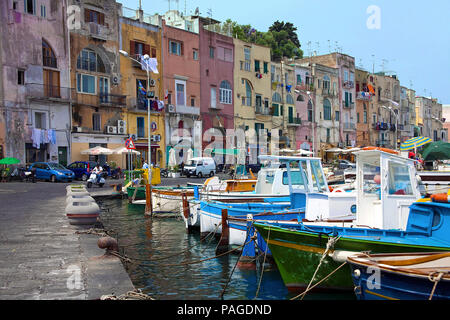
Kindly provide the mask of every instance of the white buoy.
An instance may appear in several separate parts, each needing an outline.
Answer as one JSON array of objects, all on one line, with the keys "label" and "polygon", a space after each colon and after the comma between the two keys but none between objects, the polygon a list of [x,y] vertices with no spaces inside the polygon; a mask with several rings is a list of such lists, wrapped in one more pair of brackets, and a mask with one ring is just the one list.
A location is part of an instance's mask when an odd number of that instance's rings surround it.
[{"label": "white buoy", "polygon": [[93,202],[70,202],[66,207],[66,215],[69,220],[70,224],[75,225],[88,225],[95,224],[100,214],[100,209],[97,203]]},{"label": "white buoy", "polygon": [[67,196],[78,195],[82,195],[89,196],[90,194],[87,190],[83,189],[70,189],[68,190],[67,191]]}]

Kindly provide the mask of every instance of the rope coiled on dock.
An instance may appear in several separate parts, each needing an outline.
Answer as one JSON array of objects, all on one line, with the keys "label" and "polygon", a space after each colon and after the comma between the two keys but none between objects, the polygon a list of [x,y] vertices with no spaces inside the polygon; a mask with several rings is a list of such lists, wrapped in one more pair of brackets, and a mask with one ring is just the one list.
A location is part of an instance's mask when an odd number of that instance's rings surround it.
[{"label": "rope coiled on dock", "polygon": [[155,299],[148,295],[143,293],[140,289],[136,289],[133,291],[129,291],[126,293],[119,296],[111,295],[102,295],[100,299],[101,300],[155,300]]}]

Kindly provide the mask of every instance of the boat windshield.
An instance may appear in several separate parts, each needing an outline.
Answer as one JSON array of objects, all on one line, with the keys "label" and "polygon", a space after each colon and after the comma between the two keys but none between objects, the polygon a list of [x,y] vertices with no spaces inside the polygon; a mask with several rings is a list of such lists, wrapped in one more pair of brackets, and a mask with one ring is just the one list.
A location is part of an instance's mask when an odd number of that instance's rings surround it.
[{"label": "boat windshield", "polygon": [[389,168],[389,195],[413,195],[413,191],[410,179],[408,166],[406,166],[403,164],[397,163],[390,161],[388,166]]},{"label": "boat windshield", "polygon": [[[305,189],[305,184],[301,173],[300,170],[294,170],[291,170],[290,175],[291,173],[291,182],[293,186],[301,186],[300,190],[301,189]],[[283,185],[289,185],[288,174],[286,170],[284,173],[283,171],[283,182],[282,180]]]},{"label": "boat windshield", "polygon": [[321,165],[319,160],[313,160],[309,163],[311,163],[311,171],[313,185],[313,189],[314,191],[323,192],[328,192],[324,175],[323,174],[321,169]]}]

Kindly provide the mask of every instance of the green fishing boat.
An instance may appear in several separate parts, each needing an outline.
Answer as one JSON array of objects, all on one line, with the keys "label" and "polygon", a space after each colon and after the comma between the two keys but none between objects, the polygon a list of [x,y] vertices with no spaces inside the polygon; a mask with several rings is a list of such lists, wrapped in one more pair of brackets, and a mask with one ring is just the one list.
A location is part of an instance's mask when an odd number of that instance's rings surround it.
[{"label": "green fishing boat", "polygon": [[[184,190],[188,191],[189,190],[193,190],[194,187],[166,186],[167,187],[161,186],[159,187],[152,187],[153,190],[168,190],[166,191],[175,190]],[[146,187],[144,186],[137,186],[138,189],[134,198],[134,200],[145,200],[146,198]],[[131,187],[127,187],[127,192],[128,198],[132,199],[136,188],[137,187],[133,187],[129,186]]]},{"label": "green fishing boat", "polygon": [[[361,252],[380,253],[397,253],[450,251],[450,203],[425,202],[421,199],[413,161],[381,150],[357,152],[357,182],[356,186],[357,198],[356,219],[351,221],[321,220],[320,215],[320,208],[325,207],[315,199],[309,199],[307,194],[305,216],[301,223],[254,223],[255,227],[267,244],[284,282],[289,289],[298,290],[306,288],[317,271],[313,284],[325,279],[315,289],[327,289],[352,290],[354,286],[348,264],[344,264],[348,257]],[[296,197],[306,197],[302,190],[290,189],[291,201],[295,201]]]}]

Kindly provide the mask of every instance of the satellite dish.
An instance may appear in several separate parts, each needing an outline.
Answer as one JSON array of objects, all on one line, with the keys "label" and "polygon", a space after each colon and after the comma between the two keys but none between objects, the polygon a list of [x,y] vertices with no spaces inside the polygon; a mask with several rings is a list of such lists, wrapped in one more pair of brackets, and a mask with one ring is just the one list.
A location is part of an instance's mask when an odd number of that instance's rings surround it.
[{"label": "satellite dish", "polygon": [[199,15],[199,8],[198,6],[195,10],[195,15]]}]

